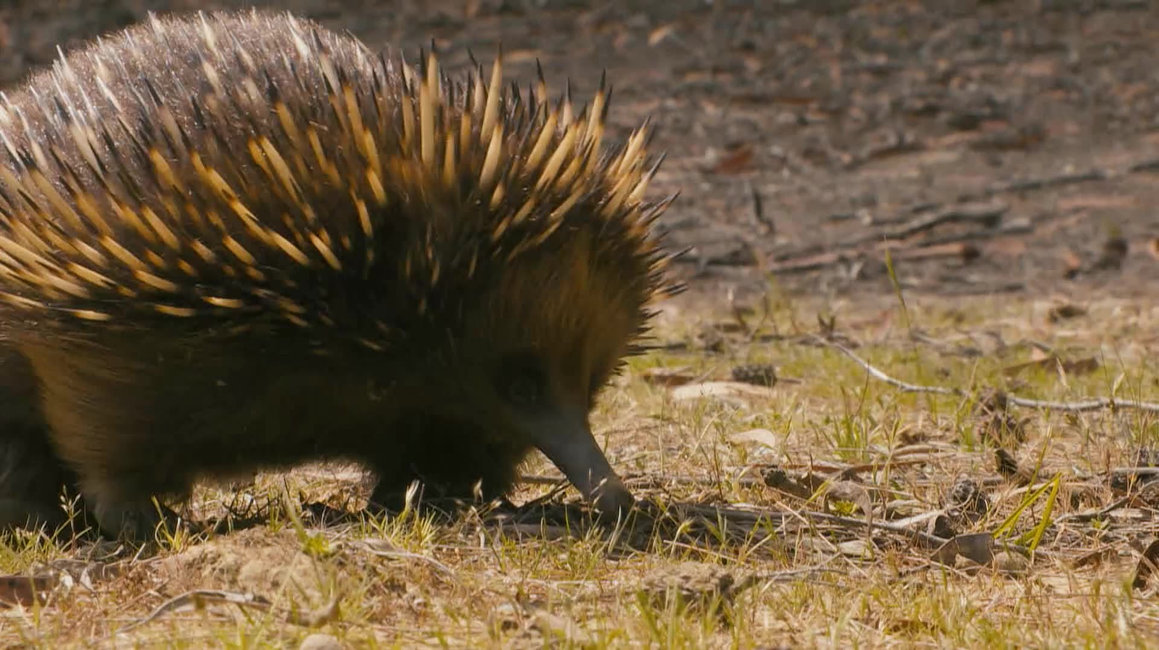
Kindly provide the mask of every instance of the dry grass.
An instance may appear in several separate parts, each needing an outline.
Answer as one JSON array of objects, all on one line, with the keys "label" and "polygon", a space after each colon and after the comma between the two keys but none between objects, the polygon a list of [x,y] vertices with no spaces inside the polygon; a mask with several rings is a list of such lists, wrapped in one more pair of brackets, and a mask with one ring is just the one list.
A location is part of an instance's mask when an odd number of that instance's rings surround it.
[{"label": "dry grass", "polygon": [[[1076,414],[1020,410],[988,436],[977,398],[989,387],[1059,401],[1094,395],[1159,400],[1155,359],[1159,311],[1145,304],[1102,300],[1085,303],[1089,313],[1051,323],[1051,303],[992,299],[822,306],[777,298],[743,319],[688,301],[665,316],[659,335],[669,347],[637,360],[607,393],[595,421],[616,465],[651,505],[634,527],[609,531],[578,516],[571,490],[536,508],[462,511],[449,520],[422,509],[387,518],[355,518],[324,526],[282,506],[283,485],[302,502],[357,509],[366,486],[349,468],[308,468],[241,486],[200,489],[189,513],[202,517],[252,504],[261,524],[208,539],[163,535],[156,552],[144,556],[106,544],[54,542],[28,534],[0,543],[0,574],[52,576],[57,585],[42,602],[0,609],[0,644],[4,647],[293,647],[310,634],[330,634],[349,647],[450,646],[670,647],[837,646],[1146,646],[1157,641],[1159,609],[1151,583],[1132,587],[1138,557],[1155,532],[1157,500],[1117,468],[1156,464],[1144,451],[1159,447],[1156,414],[1106,410]],[[904,381],[963,388],[967,396],[905,393],[874,379],[839,351],[816,343],[818,314],[836,314],[836,334],[873,365]],[[942,536],[993,532],[999,560],[987,565],[935,552],[929,541],[887,526]],[[772,363],[781,379],[772,389],[726,385],[709,397],[688,397],[669,384],[727,380],[736,365]],[[964,478],[980,486],[990,506],[975,513],[945,512],[935,528],[920,518],[941,512],[952,487]],[[1095,358],[1098,366],[1049,364],[1013,371],[1048,348],[1064,362]],[[1007,478],[995,471],[995,448],[1009,450],[1022,471]],[[512,500],[522,504],[552,491],[545,481],[532,481]],[[536,457],[527,474],[556,476],[547,463]],[[782,475],[781,490],[765,483]]]}]

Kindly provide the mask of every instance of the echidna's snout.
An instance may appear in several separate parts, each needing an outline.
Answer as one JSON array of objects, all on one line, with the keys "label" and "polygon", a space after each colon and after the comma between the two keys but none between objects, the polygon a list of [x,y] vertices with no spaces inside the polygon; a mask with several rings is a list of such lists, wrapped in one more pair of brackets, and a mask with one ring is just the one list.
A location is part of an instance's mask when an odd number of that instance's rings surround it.
[{"label": "echidna's snout", "polygon": [[629,510],[634,505],[634,498],[609,464],[591,432],[584,413],[568,416],[546,418],[535,424],[533,436],[536,445],[565,475],[574,486],[602,512],[612,514]]}]

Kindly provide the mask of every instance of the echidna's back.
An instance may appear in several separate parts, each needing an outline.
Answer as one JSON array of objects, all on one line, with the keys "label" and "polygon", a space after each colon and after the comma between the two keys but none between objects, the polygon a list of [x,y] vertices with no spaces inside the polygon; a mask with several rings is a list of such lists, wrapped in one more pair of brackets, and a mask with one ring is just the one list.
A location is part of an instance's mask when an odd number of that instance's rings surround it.
[{"label": "echidna's back", "polygon": [[[82,49],[35,78],[0,108],[0,295],[9,306],[93,321],[111,320],[108,301],[135,298],[131,305],[172,317],[253,309],[303,310],[280,295],[295,273],[317,269],[346,272],[366,259],[373,235],[359,219],[382,179],[368,178],[364,138],[379,107],[402,82],[393,67],[370,54],[358,43],[286,16],[255,13],[152,21]],[[330,100],[344,94],[359,111],[342,110]]]}]

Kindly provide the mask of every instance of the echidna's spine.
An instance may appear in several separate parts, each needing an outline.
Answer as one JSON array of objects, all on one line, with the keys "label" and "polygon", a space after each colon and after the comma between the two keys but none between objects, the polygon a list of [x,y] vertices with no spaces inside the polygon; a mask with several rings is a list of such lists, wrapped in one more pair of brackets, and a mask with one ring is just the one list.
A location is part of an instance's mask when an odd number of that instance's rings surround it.
[{"label": "echidna's spine", "polygon": [[[665,259],[650,235],[650,222],[665,206],[642,201],[654,168],[645,157],[646,123],[611,154],[602,150],[608,93],[603,83],[590,106],[576,114],[567,95],[550,103],[542,79],[526,97],[503,85],[501,57],[487,75],[481,66],[458,82],[445,77],[432,50],[417,70],[287,17],[264,18],[289,35],[289,52],[263,52],[270,45],[235,32],[236,23],[201,17],[198,39],[190,39],[183,24],[156,19],[128,35],[120,57],[102,57],[102,43],[64,59],[0,109],[0,213],[0,299],[22,313],[99,322],[146,318],[230,317],[253,311],[269,312],[299,326],[328,325],[324,305],[299,294],[301,274],[372,276],[387,263],[398,264],[420,311],[447,275],[471,276],[482,263],[511,260],[544,244],[586,204],[583,218],[606,221],[623,252],[647,258],[658,283]],[[409,214],[429,207],[463,221],[446,225],[434,217],[405,250],[385,251]],[[149,59],[163,46],[200,73],[158,77]],[[486,235],[448,259],[433,239],[450,230]]]}]

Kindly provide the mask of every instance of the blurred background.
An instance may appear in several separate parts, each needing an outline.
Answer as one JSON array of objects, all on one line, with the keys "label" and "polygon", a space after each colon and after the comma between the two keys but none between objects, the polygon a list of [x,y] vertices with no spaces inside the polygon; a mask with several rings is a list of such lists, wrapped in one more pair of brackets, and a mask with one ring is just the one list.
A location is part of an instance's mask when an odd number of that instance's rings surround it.
[{"label": "blurred background", "polygon": [[652,149],[669,154],[653,188],[656,195],[682,191],[662,223],[671,248],[690,248],[677,269],[701,293],[761,293],[770,282],[815,296],[872,295],[894,291],[886,259],[892,260],[897,282],[910,294],[1143,294],[1159,277],[1159,130],[1159,15],[1149,2],[1135,0],[1063,0],[858,2],[831,0],[514,0],[207,2],[188,0],[6,0],[0,6],[0,84],[11,85],[85,40],[161,12],[260,6],[284,9],[356,35],[373,48],[399,47],[412,56],[434,39],[450,72],[467,67],[467,47],[486,65],[502,43],[509,78],[531,82],[538,58],[555,92],[570,79],[578,100],[590,96],[605,68],[614,87],[610,134],[616,140],[649,115],[658,128]]}]

